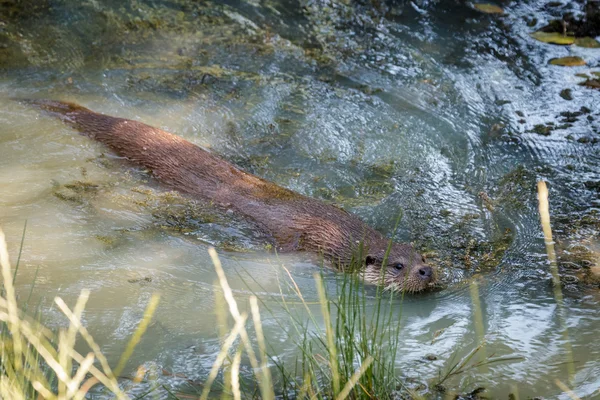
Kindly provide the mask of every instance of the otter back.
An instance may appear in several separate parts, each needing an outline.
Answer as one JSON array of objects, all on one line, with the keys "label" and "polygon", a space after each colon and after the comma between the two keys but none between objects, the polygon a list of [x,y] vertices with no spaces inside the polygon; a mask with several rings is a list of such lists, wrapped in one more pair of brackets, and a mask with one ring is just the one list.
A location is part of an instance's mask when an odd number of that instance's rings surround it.
[{"label": "otter back", "polygon": [[159,181],[171,188],[196,198],[211,202],[220,207],[231,209],[250,219],[269,235],[281,251],[304,250],[320,253],[344,266],[350,263],[357,244],[362,241],[367,245],[385,242],[383,236],[351,214],[321,201],[304,196],[248,173],[184,139],[167,132],[136,121],[104,115],[72,103],[48,100],[27,100],[27,102],[57,116],[84,135],[102,143],[118,154],[141,166],[148,168]]}]

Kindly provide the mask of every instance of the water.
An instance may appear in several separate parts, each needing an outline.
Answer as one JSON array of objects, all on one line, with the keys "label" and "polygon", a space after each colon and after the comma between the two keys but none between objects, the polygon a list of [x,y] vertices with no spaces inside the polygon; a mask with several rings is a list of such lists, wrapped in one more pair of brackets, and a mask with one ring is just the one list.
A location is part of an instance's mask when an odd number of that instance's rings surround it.
[{"label": "water", "polygon": [[[440,268],[446,290],[405,299],[402,309],[403,338],[397,363],[399,375],[430,385],[439,374],[478,345],[471,281],[478,284],[487,355],[522,357],[452,378],[447,387],[465,393],[483,385],[494,398],[509,394],[563,398],[553,379],[567,381],[579,396],[599,397],[600,343],[596,337],[600,326],[598,278],[578,266],[598,260],[597,209],[600,159],[597,146],[599,93],[576,85],[598,60],[598,50],[546,45],[529,38],[526,20],[535,15],[540,27],[556,10],[540,11],[542,3],[505,4],[506,16],[489,16],[452,2],[390,2],[373,5],[276,1],[199,4],[184,1],[118,2],[35,2],[2,10],[0,104],[0,222],[10,241],[11,254],[15,261],[25,220],[27,227],[17,285],[20,299],[26,299],[36,278],[30,304],[39,305],[53,327],[67,324],[51,301],[58,295],[71,305],[84,287],[92,291],[84,320],[110,359],[116,362],[153,292],[163,296],[154,321],[129,366],[150,362],[192,380],[204,380],[219,345],[215,303],[215,273],[206,250],[210,244],[219,248],[226,272],[240,304],[255,291],[273,310],[263,315],[268,342],[281,359],[294,359],[296,334],[279,326],[288,316],[275,305],[288,267],[308,301],[317,300],[312,274],[320,269],[314,259],[302,254],[278,258],[268,253],[248,225],[231,215],[215,215],[170,195],[146,174],[50,117],[8,98],[14,96],[71,100],[103,113],[139,120],[177,134],[214,151],[247,170],[299,192],[344,206],[389,236],[400,212],[403,218],[396,239],[416,242]],[[540,178],[549,181],[551,208],[564,287],[564,308],[557,307],[538,217],[535,184]],[[577,54],[589,62],[587,67],[563,68],[546,65],[548,58]],[[529,131],[547,123],[573,125],[544,136]],[[326,273],[326,283],[332,291],[340,275]],[[567,342],[571,348],[575,373],[569,375]],[[177,386],[182,379],[164,374],[160,379]],[[571,102],[558,96],[565,87],[573,90]],[[571,122],[559,113],[581,111]],[[182,212],[177,220],[171,214],[173,208]],[[430,353],[438,360],[423,360]]]}]

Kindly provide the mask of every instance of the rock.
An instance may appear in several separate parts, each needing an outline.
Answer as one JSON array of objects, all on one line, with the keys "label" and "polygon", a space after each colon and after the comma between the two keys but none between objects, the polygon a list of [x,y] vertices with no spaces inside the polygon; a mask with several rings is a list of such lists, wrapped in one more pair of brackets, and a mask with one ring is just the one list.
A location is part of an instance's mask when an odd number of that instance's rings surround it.
[{"label": "rock", "polygon": [[584,184],[586,188],[591,190],[600,191],[600,181],[586,181]]},{"label": "rock", "polygon": [[580,38],[576,38],[574,44],[580,47],[589,48],[600,48],[600,42],[599,42],[595,39],[591,37],[584,37]]},{"label": "rock", "polygon": [[579,85],[595,89],[600,89],[600,80],[595,78],[591,78],[593,79],[587,79],[586,81],[579,83]]},{"label": "rock", "polygon": [[549,60],[549,64],[553,65],[562,66],[572,67],[573,66],[582,66],[586,65],[585,61],[580,57],[574,56],[566,56],[568,57],[554,58]]},{"label": "rock", "polygon": [[535,18],[533,18],[527,22],[527,26],[529,27],[533,27],[538,24],[538,19],[534,17]]},{"label": "rock", "polygon": [[476,9],[481,12],[489,14],[504,14],[504,10],[500,7],[492,4],[484,3],[479,3],[473,5],[475,9]]},{"label": "rock", "polygon": [[569,45],[575,43],[575,37],[571,36],[566,36],[560,33],[552,32],[547,32],[538,31],[529,35],[537,40],[545,43],[549,43],[563,45]]},{"label": "rock", "polygon": [[568,88],[561,90],[560,94],[560,98],[561,97],[566,100],[573,100],[572,94],[572,90]]}]

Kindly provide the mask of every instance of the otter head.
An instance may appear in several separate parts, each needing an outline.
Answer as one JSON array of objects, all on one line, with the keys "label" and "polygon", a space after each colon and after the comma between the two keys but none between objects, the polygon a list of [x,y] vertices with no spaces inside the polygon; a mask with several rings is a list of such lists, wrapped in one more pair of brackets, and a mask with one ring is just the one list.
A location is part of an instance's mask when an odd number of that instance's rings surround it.
[{"label": "otter head", "polygon": [[412,246],[405,244],[393,243],[385,264],[383,265],[386,251],[369,252],[366,258],[365,263],[364,280],[369,283],[384,286],[386,290],[401,292],[418,292],[426,289],[434,284],[436,279],[435,270],[426,264],[425,258],[414,250]]}]

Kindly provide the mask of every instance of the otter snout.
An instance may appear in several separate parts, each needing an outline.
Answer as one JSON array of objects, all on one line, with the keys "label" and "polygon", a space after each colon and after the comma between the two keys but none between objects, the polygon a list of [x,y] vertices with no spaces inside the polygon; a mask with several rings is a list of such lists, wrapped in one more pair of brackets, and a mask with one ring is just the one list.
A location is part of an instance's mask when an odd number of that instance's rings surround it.
[{"label": "otter snout", "polygon": [[419,268],[418,273],[420,278],[424,280],[431,280],[433,275],[433,270],[431,267],[427,266],[422,266],[424,267]]}]

